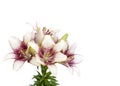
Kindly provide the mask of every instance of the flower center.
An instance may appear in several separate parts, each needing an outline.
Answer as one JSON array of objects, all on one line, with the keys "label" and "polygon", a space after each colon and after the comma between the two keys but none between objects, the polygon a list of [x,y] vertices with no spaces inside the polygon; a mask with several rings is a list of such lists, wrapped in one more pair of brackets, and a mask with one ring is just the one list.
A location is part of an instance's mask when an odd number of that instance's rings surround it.
[{"label": "flower center", "polygon": [[55,52],[51,49],[47,49],[41,48],[39,51],[39,56],[47,66],[49,63],[49,65],[54,63],[53,62]]},{"label": "flower center", "polygon": [[16,56],[15,60],[16,59],[17,60],[21,60],[25,61],[27,58],[26,53],[25,53],[27,49],[27,45],[23,42],[22,41],[20,48],[15,50],[14,53]]}]

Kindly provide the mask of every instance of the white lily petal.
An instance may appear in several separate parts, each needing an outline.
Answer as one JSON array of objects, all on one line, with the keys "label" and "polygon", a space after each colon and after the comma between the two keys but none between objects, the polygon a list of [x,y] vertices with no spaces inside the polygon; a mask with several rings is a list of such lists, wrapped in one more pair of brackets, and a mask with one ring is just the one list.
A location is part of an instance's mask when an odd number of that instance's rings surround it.
[{"label": "white lily petal", "polygon": [[54,61],[57,62],[61,62],[66,61],[67,57],[67,56],[62,53],[60,53],[60,52],[56,54],[55,57]]},{"label": "white lily petal", "polygon": [[45,35],[45,36],[42,42],[42,47],[50,49],[51,48],[55,45],[55,44],[50,35]]},{"label": "white lily petal", "polygon": [[78,64],[82,62],[83,60],[83,56],[81,55],[75,55],[73,61],[75,64]]},{"label": "white lily petal", "polygon": [[39,46],[33,41],[29,42],[28,45],[32,47],[37,53],[39,49]]},{"label": "white lily petal", "polygon": [[24,37],[23,38],[24,42],[27,43],[33,39],[34,39],[34,33],[32,32],[30,33],[26,33]]},{"label": "white lily petal", "polygon": [[36,57],[32,57],[32,59],[28,62],[31,64],[36,66],[40,66],[41,65],[37,62],[36,61]]},{"label": "white lily petal", "polygon": [[58,29],[52,29],[54,28],[48,30],[54,34],[58,33],[59,32],[61,31]]},{"label": "white lily petal", "polygon": [[58,37],[55,33],[52,37],[55,43],[58,41]]},{"label": "white lily petal", "polygon": [[67,49],[68,45],[67,44],[64,40],[61,40],[61,41],[57,43],[54,47],[54,50],[57,52],[61,51],[62,49],[63,51],[63,52]]},{"label": "white lily petal", "polygon": [[40,45],[44,37],[44,35],[43,31],[40,30],[37,34],[36,32],[35,39],[35,40],[38,44],[39,45]]},{"label": "white lily petal", "polygon": [[73,74],[76,73],[79,77],[80,75],[80,71],[78,67],[76,66],[72,67],[68,67],[71,73]]},{"label": "white lily petal", "polygon": [[57,69],[56,65],[48,65],[48,67],[52,74],[55,76],[57,75]]},{"label": "white lily petal", "polygon": [[14,59],[15,58],[15,54],[11,53],[10,53],[6,55],[3,60],[5,61],[10,59]]},{"label": "white lily petal", "polygon": [[25,62],[26,61],[15,60],[13,65],[13,69],[17,71],[22,67]]},{"label": "white lily petal", "polygon": [[9,42],[12,49],[14,50],[19,48],[21,44],[21,42],[18,38],[14,37],[10,37]]},{"label": "white lily petal", "polygon": [[32,60],[31,58],[30,63],[36,66],[45,65],[44,62],[42,62],[39,56],[35,56],[37,57],[32,57]]},{"label": "white lily petal", "polygon": [[78,76],[80,76],[80,71],[78,67],[76,66],[74,67],[73,68],[73,69]]},{"label": "white lily petal", "polygon": [[74,54],[76,48],[76,44],[74,42],[74,45],[73,43],[68,51],[69,54]]}]

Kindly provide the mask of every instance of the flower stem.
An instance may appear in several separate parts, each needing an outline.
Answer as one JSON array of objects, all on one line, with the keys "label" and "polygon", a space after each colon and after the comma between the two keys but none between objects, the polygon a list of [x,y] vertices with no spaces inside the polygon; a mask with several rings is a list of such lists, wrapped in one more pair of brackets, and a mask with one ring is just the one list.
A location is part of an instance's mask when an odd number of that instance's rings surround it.
[{"label": "flower stem", "polygon": [[[34,84],[30,86],[57,86],[58,84],[55,76],[52,76],[52,74],[49,70],[48,72],[48,67],[46,66],[41,65],[41,71],[40,71],[41,72],[37,71],[37,75],[34,75],[33,78],[34,80],[35,78],[34,83]],[[37,67],[38,69],[39,70],[39,67]]]}]

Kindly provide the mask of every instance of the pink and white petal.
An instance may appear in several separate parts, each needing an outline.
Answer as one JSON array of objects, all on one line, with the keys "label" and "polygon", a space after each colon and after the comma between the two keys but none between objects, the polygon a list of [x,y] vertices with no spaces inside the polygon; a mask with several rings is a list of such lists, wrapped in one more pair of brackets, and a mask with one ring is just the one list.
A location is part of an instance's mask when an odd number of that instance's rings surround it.
[{"label": "pink and white petal", "polygon": [[67,60],[67,56],[62,53],[58,52],[60,53],[56,53],[54,60],[54,62],[62,62]]},{"label": "pink and white petal", "polygon": [[22,67],[25,62],[26,61],[15,60],[13,65],[13,69],[17,71]]},{"label": "pink and white petal", "polygon": [[35,34],[32,32],[30,33],[26,33],[23,38],[23,40],[26,44],[27,43],[34,39]]},{"label": "pink and white petal", "polygon": [[64,40],[61,40],[61,41],[57,43],[54,47],[54,50],[57,52],[61,51],[62,49],[63,51],[63,52],[67,49],[68,45],[67,44]]},{"label": "pink and white petal", "polygon": [[43,47],[47,49],[48,49],[52,48],[55,44],[53,40],[50,35],[45,35],[45,36],[42,42],[42,47]]},{"label": "pink and white petal", "polygon": [[56,65],[48,65],[48,67],[51,73],[55,76],[57,75],[57,69]]},{"label": "pink and white petal", "polygon": [[15,54],[11,53],[10,53],[6,55],[3,60],[5,61],[11,59],[15,59]]},{"label": "pink and white petal", "polygon": [[14,50],[19,48],[21,44],[21,42],[18,38],[14,37],[10,37],[9,42],[12,49]]},{"label": "pink and white petal", "polygon": [[69,54],[74,54],[76,48],[76,44],[75,43],[71,45],[69,50],[68,51]]}]

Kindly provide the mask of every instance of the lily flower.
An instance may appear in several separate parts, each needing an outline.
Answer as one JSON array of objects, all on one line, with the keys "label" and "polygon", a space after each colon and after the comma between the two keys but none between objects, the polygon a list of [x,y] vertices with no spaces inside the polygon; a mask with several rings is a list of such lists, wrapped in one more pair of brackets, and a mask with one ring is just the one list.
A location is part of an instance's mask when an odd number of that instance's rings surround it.
[{"label": "lily flower", "polygon": [[[63,62],[67,60],[67,56],[61,52],[63,50],[64,52],[66,48],[67,50],[67,44],[65,39],[68,38],[66,36],[68,35],[63,35],[65,36],[61,38],[63,39],[58,40],[58,41],[56,44],[52,36],[50,35],[52,34],[44,34],[44,36],[42,40],[40,46],[39,44],[39,49],[38,53],[39,59],[36,59],[36,62],[41,64],[38,64],[38,66],[41,65],[47,65],[50,70],[54,75],[54,72],[56,76],[55,69],[56,71],[56,68],[55,63],[59,63]],[[36,38],[37,40],[37,37]]]},{"label": "lily flower", "polygon": [[67,60],[64,62],[62,64],[69,68],[71,70],[73,71],[71,72],[75,71],[79,76],[79,67],[78,69],[76,65],[80,63],[82,60],[81,61],[80,57],[77,57],[79,56],[75,54],[75,51],[76,45],[74,44],[71,46],[64,52],[63,53],[67,56]]},{"label": "lily flower", "polygon": [[76,61],[75,50],[75,46],[73,45],[70,47],[67,41],[68,35],[67,33],[65,34],[60,38],[59,39],[56,35],[56,31],[49,29],[48,29],[45,27],[41,28],[37,26],[38,27],[31,32],[32,33],[28,33],[23,37],[23,41],[22,41],[15,37],[11,37],[11,39],[9,41],[11,47],[13,51],[12,53],[8,54],[8,57],[14,59],[13,69],[18,70],[19,70],[26,61],[31,64],[35,65],[36,66],[44,65],[48,66],[49,70],[55,75],[56,75],[56,69],[57,71],[56,64],[57,63],[64,65],[69,68],[74,68],[75,66],[75,64],[77,64],[79,60],[77,59]]},{"label": "lily flower", "polygon": [[25,43],[26,42],[22,41],[15,37],[11,37],[9,41],[11,47],[13,51],[14,52],[9,53],[6,58],[11,59],[15,59],[13,66],[14,71],[15,70],[20,70],[18,69],[22,67],[22,66],[28,58],[27,59],[26,53],[25,53],[28,47]]},{"label": "lily flower", "polygon": [[33,38],[33,34],[29,33],[28,33],[23,37],[23,41],[22,41],[15,37],[11,37],[9,40],[9,43],[13,51],[14,52],[9,53],[6,58],[7,59],[14,59],[13,69],[15,70],[19,70],[23,65],[25,62],[30,60],[33,55],[33,53],[28,52],[29,46],[28,47],[28,42],[30,42]]},{"label": "lily flower", "polygon": [[52,30],[48,29],[45,27],[41,28],[41,27],[36,26],[36,29],[34,29],[35,31],[35,36],[34,41],[40,46],[43,40],[45,35],[49,35],[53,38],[51,39],[54,40],[55,44],[58,40],[58,37],[56,35],[57,31]]}]

